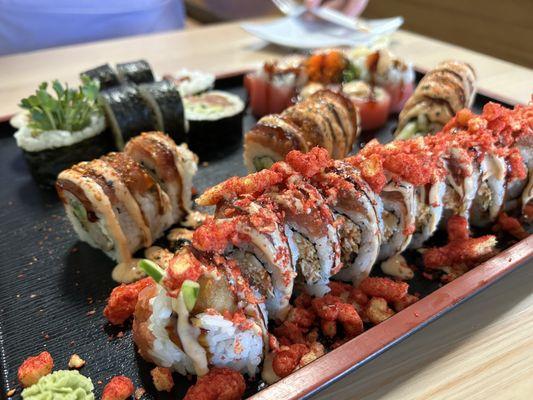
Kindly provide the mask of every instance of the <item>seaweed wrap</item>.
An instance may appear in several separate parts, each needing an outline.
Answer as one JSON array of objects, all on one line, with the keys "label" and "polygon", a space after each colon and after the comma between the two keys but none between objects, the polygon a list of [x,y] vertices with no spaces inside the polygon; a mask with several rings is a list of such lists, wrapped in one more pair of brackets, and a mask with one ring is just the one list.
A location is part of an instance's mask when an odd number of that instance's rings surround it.
[{"label": "seaweed wrap", "polygon": [[124,85],[110,88],[101,92],[99,100],[105,112],[108,124],[113,134],[115,145],[120,150],[124,149],[124,144],[131,138],[136,136],[142,132],[154,130],[157,125],[157,121],[155,113],[141,93],[136,85]]},{"label": "seaweed wrap", "polygon": [[228,92],[218,91],[209,91],[198,95],[188,96],[183,99],[185,110],[185,114],[189,127],[187,138],[187,142],[191,149],[202,159],[209,159],[218,157],[224,154],[227,150],[232,149],[241,141],[242,135],[242,123],[245,105],[243,101],[237,96]]},{"label": "seaweed wrap", "polygon": [[446,123],[461,109],[470,107],[474,99],[476,77],[473,68],[467,63],[456,61],[447,61],[439,63],[436,68],[427,73],[421,81],[399,115],[398,126],[394,134],[397,139],[406,139],[416,134],[433,134],[441,130]]},{"label": "seaweed wrap", "polygon": [[177,143],[185,142],[186,138],[186,122],[184,114],[184,109],[181,97],[177,87],[171,82],[166,80],[139,85],[140,93],[150,106],[154,112],[157,125],[157,130],[164,132],[172,138]]},{"label": "seaweed wrap", "polygon": [[120,82],[117,74],[108,63],[102,65],[86,71],[80,73],[80,77],[86,76],[92,80],[96,80],[99,84],[101,90],[120,85]]},{"label": "seaweed wrap", "polygon": [[140,84],[145,83],[154,82],[154,76],[150,66],[147,61],[143,60],[134,61],[125,63],[120,63],[116,65],[116,69],[118,74],[119,80],[123,83],[127,83]]},{"label": "seaweed wrap", "polygon": [[233,263],[220,256],[208,260],[188,245],[178,252],[169,262],[164,270],[149,262],[149,266],[146,270],[159,284],[155,287],[148,287],[141,292],[134,315],[133,332],[134,340],[144,358],[161,366],[170,367],[181,374],[192,373],[203,376],[213,367],[228,367],[251,376],[255,375],[267,349],[268,343],[263,299],[252,290]]}]

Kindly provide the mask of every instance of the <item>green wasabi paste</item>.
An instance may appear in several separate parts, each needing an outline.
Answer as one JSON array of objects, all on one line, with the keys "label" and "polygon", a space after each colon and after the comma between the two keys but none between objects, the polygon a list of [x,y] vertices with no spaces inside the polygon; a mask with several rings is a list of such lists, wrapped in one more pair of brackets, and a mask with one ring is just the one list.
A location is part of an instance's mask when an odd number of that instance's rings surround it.
[{"label": "green wasabi paste", "polygon": [[60,370],[48,375],[41,377],[37,383],[27,388],[22,391],[22,398],[25,400],[94,400],[95,398],[93,393],[94,387],[90,378],[85,377],[75,370]]}]

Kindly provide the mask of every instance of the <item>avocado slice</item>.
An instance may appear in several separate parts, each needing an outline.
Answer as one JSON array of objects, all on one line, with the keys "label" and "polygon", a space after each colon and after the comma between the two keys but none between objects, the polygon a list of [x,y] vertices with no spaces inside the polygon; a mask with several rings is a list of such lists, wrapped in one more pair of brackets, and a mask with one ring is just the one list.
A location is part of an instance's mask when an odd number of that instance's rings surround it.
[{"label": "avocado slice", "polygon": [[183,294],[183,298],[188,311],[192,311],[194,307],[198,297],[200,286],[198,282],[193,281],[189,280],[185,280],[182,285],[181,290]]}]

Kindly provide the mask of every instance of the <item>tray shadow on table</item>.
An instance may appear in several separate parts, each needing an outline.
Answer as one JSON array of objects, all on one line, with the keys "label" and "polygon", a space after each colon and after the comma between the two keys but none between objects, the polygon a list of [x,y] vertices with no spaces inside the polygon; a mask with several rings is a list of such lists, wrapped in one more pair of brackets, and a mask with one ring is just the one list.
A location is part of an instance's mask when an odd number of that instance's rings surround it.
[{"label": "tray shadow on table", "polygon": [[[313,396],[318,400],[333,398],[338,399],[379,400],[401,385],[405,386],[407,382],[414,380],[430,366],[438,362],[455,350],[461,347],[533,293],[533,272],[530,261],[510,273],[469,300],[442,317],[432,322],[422,330],[411,335],[404,340],[401,346],[393,346],[369,363],[365,364],[344,378],[343,383],[336,383]],[[436,395],[441,383],[436,381],[430,392]],[[468,322],[457,320],[458,315],[468,315]],[[454,331],[449,326],[462,323],[461,329]],[[481,305],[486,305],[485,312],[480,312]],[[426,338],[431,338],[431,342],[421,339],[422,334]],[[501,291],[505,293],[495,297],[493,296]],[[505,286],[513,290],[504,290]]]}]

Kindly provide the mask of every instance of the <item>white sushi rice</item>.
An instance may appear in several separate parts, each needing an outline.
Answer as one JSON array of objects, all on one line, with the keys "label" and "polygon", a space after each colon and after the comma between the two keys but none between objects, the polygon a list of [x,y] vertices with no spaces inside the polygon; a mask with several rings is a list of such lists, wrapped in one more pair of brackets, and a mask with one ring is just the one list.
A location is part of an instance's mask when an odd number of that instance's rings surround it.
[{"label": "white sushi rice", "polygon": [[17,113],[10,118],[10,124],[13,128],[18,129],[19,129],[28,124],[30,119],[30,113],[27,111],[22,111],[18,113]]},{"label": "white sushi rice", "polygon": [[[185,116],[188,121],[215,121],[227,117],[233,116],[243,111],[246,106],[239,96],[233,94],[228,92],[213,90],[197,96],[184,97],[183,100],[185,112]],[[230,103],[225,105],[212,104],[212,101],[203,101],[206,96],[222,98]]]},{"label": "white sushi rice", "polygon": [[105,118],[101,115],[92,115],[91,122],[87,127],[80,131],[73,132],[60,130],[43,131],[35,135],[30,127],[25,124],[20,127],[14,135],[18,146],[28,152],[37,152],[45,150],[63,147],[70,146],[100,134],[105,128]]},{"label": "white sushi rice", "polygon": [[257,372],[258,367],[262,360],[263,350],[263,344],[262,333],[259,327],[252,321],[250,321],[252,325],[249,329],[242,330],[236,324],[220,315],[213,315],[205,313],[196,315],[197,322],[196,326],[204,330],[210,356],[210,364],[219,367],[228,367],[254,377]]},{"label": "white sushi rice", "polygon": [[214,74],[196,70],[189,70],[184,68],[171,75],[176,80],[175,83],[182,97],[197,94],[213,88],[215,80],[215,76]]},{"label": "white sushi rice", "polygon": [[150,300],[150,305],[152,309],[152,313],[149,319],[149,328],[155,338],[151,349],[149,350],[150,354],[157,365],[170,368],[183,375],[190,373],[194,374],[195,370],[192,361],[189,356],[182,351],[170,338],[166,327],[171,321],[173,312],[171,298],[167,296],[166,292],[163,288],[159,287],[159,293]]}]

